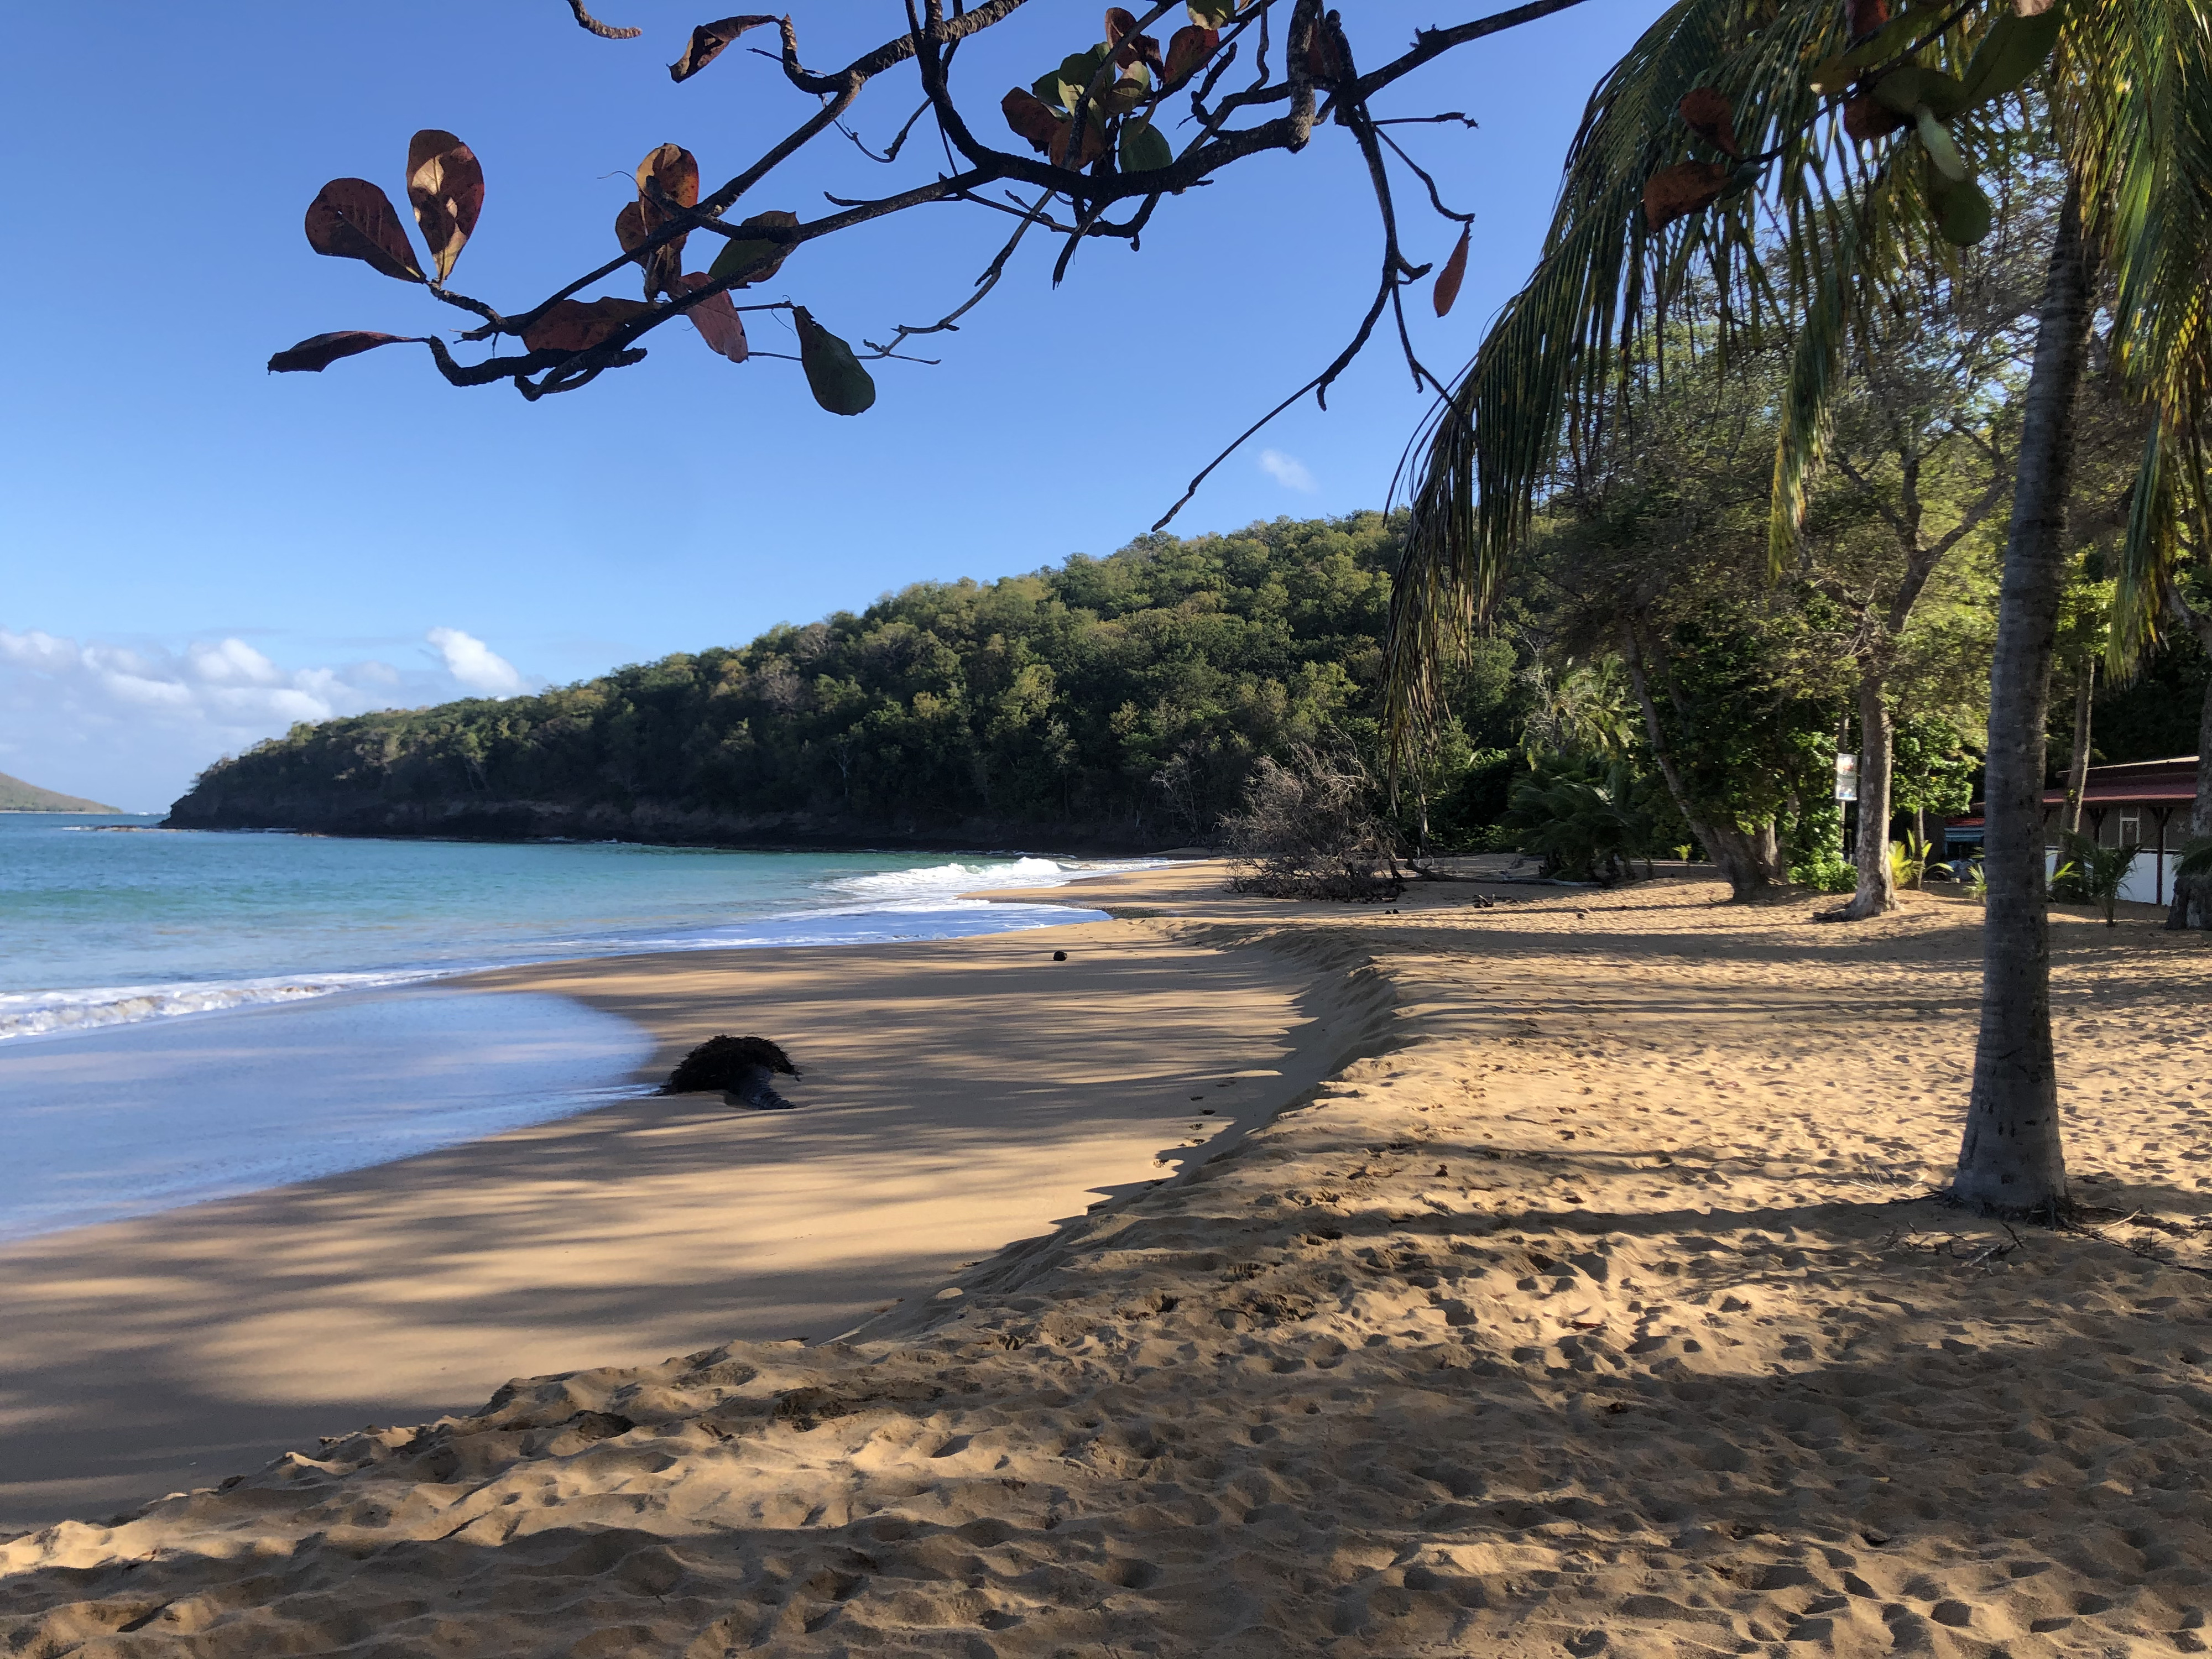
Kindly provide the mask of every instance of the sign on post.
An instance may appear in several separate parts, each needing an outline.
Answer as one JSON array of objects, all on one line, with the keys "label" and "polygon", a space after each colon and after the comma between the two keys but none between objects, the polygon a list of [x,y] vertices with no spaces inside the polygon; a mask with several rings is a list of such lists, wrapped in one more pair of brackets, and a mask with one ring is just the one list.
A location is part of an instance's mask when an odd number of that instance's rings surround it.
[{"label": "sign on post", "polygon": [[1835,759],[1835,799],[1839,802],[1855,802],[1856,798],[1856,757],[1855,754],[1839,753]]}]

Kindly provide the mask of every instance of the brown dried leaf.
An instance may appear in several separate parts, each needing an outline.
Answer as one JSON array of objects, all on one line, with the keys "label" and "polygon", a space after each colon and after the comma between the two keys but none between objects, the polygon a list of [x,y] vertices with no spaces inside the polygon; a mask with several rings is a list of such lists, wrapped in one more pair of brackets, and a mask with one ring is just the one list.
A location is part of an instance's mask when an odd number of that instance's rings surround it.
[{"label": "brown dried leaf", "polygon": [[1733,111],[1729,99],[1714,88],[1701,88],[1686,94],[1677,106],[1680,116],[1694,134],[1732,158],[1741,159],[1741,153],[1733,126]]},{"label": "brown dried leaf", "polygon": [[320,372],[331,362],[392,343],[422,343],[421,337],[402,337],[366,331],[340,331],[314,336],[271,356],[266,366],[270,372]]},{"label": "brown dried leaf", "polygon": [[1218,30],[1193,24],[1177,29],[1170,38],[1162,80],[1168,88],[1176,87],[1194,75],[1219,46]]},{"label": "brown dried leaf", "polygon": [[[671,216],[653,199],[653,191],[683,207],[696,206],[699,195],[700,175],[697,163],[690,152],[674,143],[664,143],[647,154],[637,167],[635,177],[640,194],[641,222],[648,236],[657,234],[670,222]],[[645,257],[645,291],[647,298],[671,290],[682,271],[682,256],[689,232],[659,246]]]},{"label": "brown dried leaf", "polygon": [[1028,141],[1037,152],[1043,153],[1054,143],[1057,132],[1066,119],[1028,90],[1015,88],[1006,94],[1000,106],[1008,125],[1018,136]]},{"label": "brown dried leaf", "polygon": [[1847,100],[1844,106],[1844,127],[1848,136],[1861,143],[1874,141],[1910,125],[1911,117],[1894,112],[1871,92],[1860,92]]},{"label": "brown dried leaf", "polygon": [[1721,164],[1685,161],[1656,172],[1647,179],[1642,199],[1648,228],[1656,233],[1678,219],[1699,211],[1717,198],[1729,183],[1729,169]]},{"label": "brown dried leaf", "polygon": [[524,343],[530,350],[582,351],[604,343],[622,325],[652,307],[647,303],[613,297],[605,297],[591,301],[563,300],[547,308],[524,332]]},{"label": "brown dried leaf", "polygon": [[320,255],[358,258],[388,276],[417,283],[425,281],[400,221],[389,199],[377,185],[364,179],[349,178],[330,180],[307,210],[304,230],[312,248]]},{"label": "brown dried leaf", "polygon": [[409,147],[407,189],[416,219],[431,253],[441,283],[447,278],[477,221],[486,191],[482,168],[470,147],[453,134],[438,130],[423,130],[414,134]]},{"label": "brown dried leaf", "polygon": [[1449,313],[1455,301],[1464,277],[1470,249],[1471,225],[1463,226],[1462,235],[1435,282],[1432,295],[1436,315],[1441,319]]},{"label": "brown dried leaf", "polygon": [[668,68],[672,81],[679,83],[702,70],[729,45],[750,28],[778,21],[770,15],[746,15],[733,16],[696,27],[682,57]]},{"label": "brown dried leaf", "polygon": [[1069,158],[1069,135],[1075,125],[1072,118],[1058,123],[1048,147],[1048,157],[1055,165],[1079,168],[1088,166],[1105,152],[1104,127],[1096,118],[1084,121],[1084,139],[1080,148],[1079,159],[1071,161]]},{"label": "brown dried leaf", "polygon": [[1109,7],[1104,15],[1104,25],[1107,41],[1109,45],[1119,46],[1124,36],[1133,33],[1136,27],[1136,19],[1133,13],[1122,7]]},{"label": "brown dried leaf", "polygon": [[[726,290],[712,295],[692,307],[686,313],[710,349],[738,364],[747,361],[749,346],[742,319]],[[701,273],[687,273],[678,279],[685,293],[709,286],[711,279]]]},{"label": "brown dried leaf", "polygon": [[1887,25],[1892,17],[1887,0],[1850,0],[1850,27],[1852,38],[1856,40],[1869,35]]},{"label": "brown dried leaf", "polygon": [[649,234],[645,228],[642,204],[634,200],[620,210],[615,222],[615,231],[618,242],[625,252],[637,258],[636,250],[647,240]]}]

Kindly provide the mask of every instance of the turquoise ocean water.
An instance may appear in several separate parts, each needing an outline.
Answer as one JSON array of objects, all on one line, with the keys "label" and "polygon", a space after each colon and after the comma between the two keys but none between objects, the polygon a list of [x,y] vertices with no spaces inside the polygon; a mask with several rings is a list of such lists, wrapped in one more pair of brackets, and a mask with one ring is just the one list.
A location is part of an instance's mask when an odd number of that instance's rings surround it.
[{"label": "turquoise ocean water", "polygon": [[496,844],[162,831],[149,819],[0,813],[0,1240],[126,1216],[383,1161],[622,1097],[651,1046],[627,1023],[555,997],[474,995],[441,988],[438,981],[474,969],[585,956],[952,937],[1086,920],[1098,914],[1067,907],[962,900],[957,894],[994,886],[1039,886],[1128,866],[993,855],[773,853],[571,843]]}]

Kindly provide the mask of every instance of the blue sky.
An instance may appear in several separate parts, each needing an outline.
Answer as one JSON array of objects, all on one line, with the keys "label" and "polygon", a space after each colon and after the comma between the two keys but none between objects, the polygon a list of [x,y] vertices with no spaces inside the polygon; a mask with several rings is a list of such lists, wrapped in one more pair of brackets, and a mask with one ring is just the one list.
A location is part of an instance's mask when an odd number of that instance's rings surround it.
[{"label": "blue sky", "polygon": [[[692,149],[711,185],[735,172],[809,112],[770,63],[736,50],[681,87],[665,70],[705,11],[659,0],[605,0],[597,9],[646,38],[610,44],[576,29],[559,0],[33,8],[14,16],[0,86],[8,310],[18,320],[0,424],[0,770],[131,807],[161,807],[206,763],[304,717],[556,682],[852,607],[915,580],[994,576],[1118,547],[1145,530],[1219,446],[1328,360],[1358,318],[1377,268],[1374,209],[1347,134],[1325,127],[1304,156],[1262,156],[1159,210],[1140,251],[1091,244],[1054,291],[1048,240],[1033,237],[994,295],[927,349],[942,366],[878,365],[878,404],[855,420],[818,411],[792,362],[726,363],[684,330],[655,334],[650,360],[576,394],[527,404],[509,388],[449,389],[416,348],[391,348],[312,375],[265,375],[270,352],[331,328],[422,333],[463,321],[417,289],[307,248],[301,216],[326,178],[367,176],[402,204],[407,138],[425,125],[457,131],[483,160],[489,196],[453,283],[514,312],[606,258],[637,159],[663,140]],[[1656,0],[1594,1],[1460,52],[1401,83],[1384,114],[1466,110],[1481,128],[1397,128],[1457,207],[1478,213],[1466,289],[1447,320],[1416,308],[1417,343],[1440,372],[1465,362],[1486,318],[1527,273],[1588,88],[1657,9]],[[1424,401],[1380,337],[1321,413],[1308,400],[1225,465],[1174,526],[1186,534],[1378,505]],[[853,340],[940,315],[965,296],[1009,222],[972,207],[915,211],[800,250],[769,287]],[[1035,0],[958,58],[957,87],[977,111],[1097,36],[1098,7]],[[873,166],[842,139],[816,145],[748,198],[815,217],[824,192],[880,195],[943,164],[921,133],[893,168]],[[902,9],[875,0],[796,6],[806,60],[829,67],[896,30]],[[1482,15],[1480,0],[1376,0],[1344,9],[1362,63],[1395,55],[1419,27]],[[919,100],[908,70],[866,94],[853,124],[878,148]],[[1441,261],[1454,236],[1404,177],[1398,197],[1413,258]],[[754,343],[774,349],[781,322],[758,319]]]}]

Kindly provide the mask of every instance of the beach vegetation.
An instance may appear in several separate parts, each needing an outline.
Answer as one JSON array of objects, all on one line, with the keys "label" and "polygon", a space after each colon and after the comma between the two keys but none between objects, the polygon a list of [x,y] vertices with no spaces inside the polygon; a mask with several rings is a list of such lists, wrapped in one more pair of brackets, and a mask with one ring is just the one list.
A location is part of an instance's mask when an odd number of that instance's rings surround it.
[{"label": "beach vegetation", "polygon": [[2042,173],[2055,185],[2026,372],[2019,386],[1985,732],[1986,971],[1974,1079],[1952,1191],[1963,1201],[2056,1218],[2069,1202],[2051,1023],[2042,815],[2048,710],[2077,454],[2077,407],[2095,359],[2142,419],[2116,592],[2113,656],[2123,662],[2169,627],[2179,569],[2212,550],[2191,546],[2187,526],[2207,517],[2201,416],[2212,386],[2212,332],[2203,326],[2203,292],[2212,263],[2212,37],[2197,0],[2002,0],[1893,15],[1887,0],[1680,1],[1650,27],[1593,94],[1538,269],[1494,323],[1426,438],[1391,623],[1389,712],[1395,749],[1417,746],[1437,708],[1436,668],[1468,624],[1490,612],[1569,462],[1637,428],[1642,395],[1663,384],[1677,302],[1705,284],[1716,320],[1703,349],[1727,362],[1742,339],[1777,332],[1790,341],[1765,513],[1771,578],[1788,573],[1835,428],[1835,399],[1854,352],[1881,337],[1882,319],[1941,285],[1996,228],[2005,191]]}]

